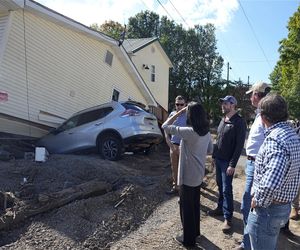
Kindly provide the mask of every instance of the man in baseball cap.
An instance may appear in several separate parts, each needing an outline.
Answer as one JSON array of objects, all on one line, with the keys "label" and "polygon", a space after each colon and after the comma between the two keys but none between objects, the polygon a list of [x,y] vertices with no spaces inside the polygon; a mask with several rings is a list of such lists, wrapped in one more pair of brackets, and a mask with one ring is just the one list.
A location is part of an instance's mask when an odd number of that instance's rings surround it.
[{"label": "man in baseball cap", "polygon": [[259,82],[258,82],[253,85],[252,86],[246,93],[247,94],[249,94],[253,92],[259,93],[263,93],[268,94],[266,93],[270,92],[271,88],[267,83],[261,81]]},{"label": "man in baseball cap", "polygon": [[224,221],[222,229],[223,233],[230,233],[232,226],[232,221],[234,208],[233,203],[233,199],[232,182],[235,169],[244,145],[246,130],[246,125],[245,121],[238,113],[236,109],[237,101],[235,97],[229,95],[219,99],[220,100],[222,112],[224,116],[221,121],[218,127],[216,142],[212,156],[214,165],[216,168],[216,179],[219,194],[217,208],[208,212],[209,216],[224,216]]},{"label": "man in baseball cap", "polygon": [[223,98],[218,99],[222,102],[227,102],[232,104],[237,105],[237,101],[235,97],[229,95],[227,96],[226,96]]},{"label": "man in baseball cap", "polygon": [[251,190],[253,183],[255,164],[256,156],[265,138],[264,133],[264,128],[258,107],[260,100],[268,94],[271,90],[270,86],[266,83],[260,81],[251,86],[251,88],[245,93],[250,95],[249,97],[252,105],[256,110],[256,114],[255,119],[251,127],[248,137],[245,149],[246,149],[247,160],[245,168],[245,173],[246,177],[245,188],[241,205],[241,210],[243,215],[244,229],[243,241],[238,248],[235,248],[235,250],[243,249],[250,250],[251,248],[249,235],[246,229],[247,222],[250,209],[251,205],[252,196],[251,195]]}]

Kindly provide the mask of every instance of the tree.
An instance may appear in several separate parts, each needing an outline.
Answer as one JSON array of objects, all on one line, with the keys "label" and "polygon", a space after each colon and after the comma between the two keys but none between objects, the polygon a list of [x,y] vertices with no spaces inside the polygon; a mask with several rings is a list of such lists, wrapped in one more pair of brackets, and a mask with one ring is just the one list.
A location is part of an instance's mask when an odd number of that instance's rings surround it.
[{"label": "tree", "polygon": [[105,23],[104,23],[99,26],[99,25],[95,23],[90,26],[91,28],[96,30],[102,32],[107,35],[110,36],[115,39],[118,40],[121,38],[121,34],[125,31],[125,27],[121,24],[117,22],[111,20],[109,21],[105,21]]},{"label": "tree", "polygon": [[288,37],[280,41],[279,54],[280,52],[280,58],[275,67],[273,71],[270,75],[270,79],[275,89],[276,90],[285,97],[289,105],[289,112],[292,117],[300,119],[300,98],[299,100],[300,92],[300,5],[298,9],[290,19],[288,23]]},{"label": "tree", "polygon": [[159,15],[153,12],[147,11],[143,11],[135,15],[135,17],[130,17],[128,23],[129,24],[128,29],[128,37],[131,38],[141,38],[158,37],[159,21]]}]

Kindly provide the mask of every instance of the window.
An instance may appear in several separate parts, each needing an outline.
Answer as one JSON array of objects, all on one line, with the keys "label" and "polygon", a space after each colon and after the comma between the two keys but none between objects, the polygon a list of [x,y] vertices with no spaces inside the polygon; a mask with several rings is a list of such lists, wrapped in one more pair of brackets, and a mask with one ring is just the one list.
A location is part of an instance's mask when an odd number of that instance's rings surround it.
[{"label": "window", "polygon": [[131,103],[122,103],[122,105],[126,110],[131,109],[137,111],[145,111],[143,108],[139,107],[138,106]]},{"label": "window", "polygon": [[105,56],[105,61],[108,65],[112,66],[113,56],[113,54],[109,51],[107,49],[106,58]]},{"label": "window", "polygon": [[155,82],[155,66],[153,65],[151,65],[151,81],[154,82]]},{"label": "window", "polygon": [[54,134],[56,134],[82,125],[101,119],[108,115],[109,113],[113,111],[113,108],[111,107],[104,107],[106,108],[102,108],[86,112],[72,117],[66,121],[58,128],[54,131]]},{"label": "window", "polygon": [[118,101],[119,100],[119,96],[120,92],[115,89],[113,90],[112,99],[114,101]]},{"label": "window", "polygon": [[81,126],[81,125],[89,123],[103,118],[110,113],[113,109],[112,107],[105,107],[107,108],[102,108],[94,110],[84,113],[80,115],[79,116],[78,122],[77,126]]}]

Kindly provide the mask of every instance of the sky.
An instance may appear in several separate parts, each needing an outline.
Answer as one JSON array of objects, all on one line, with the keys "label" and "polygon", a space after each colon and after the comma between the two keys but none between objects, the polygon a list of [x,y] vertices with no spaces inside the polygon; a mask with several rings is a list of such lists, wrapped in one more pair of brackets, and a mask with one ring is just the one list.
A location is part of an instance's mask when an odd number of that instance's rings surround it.
[{"label": "sky", "polygon": [[129,17],[135,16],[138,13],[145,10],[152,11],[162,16],[166,16],[178,24],[182,24],[184,28],[191,28],[198,24],[203,25],[207,23],[212,23],[216,26],[217,48],[218,52],[224,59],[223,78],[233,81],[241,80],[242,82],[252,84],[258,81],[270,82],[269,77],[274,68],[279,57],[278,49],[280,40],[287,37],[288,33],[287,27],[289,19],[297,10],[300,5],[300,0],[184,0],[76,0],[35,0],[48,7],[85,25],[89,26],[94,23],[101,24],[109,20],[117,21],[122,24],[126,24]]}]

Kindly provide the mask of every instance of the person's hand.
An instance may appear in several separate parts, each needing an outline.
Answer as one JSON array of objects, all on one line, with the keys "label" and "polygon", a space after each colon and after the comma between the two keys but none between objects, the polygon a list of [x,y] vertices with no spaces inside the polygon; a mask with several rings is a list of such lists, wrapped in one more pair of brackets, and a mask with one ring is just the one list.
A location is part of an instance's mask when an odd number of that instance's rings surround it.
[{"label": "person's hand", "polygon": [[252,198],[251,203],[251,208],[255,208],[256,206],[256,202],[254,198]]},{"label": "person's hand", "polygon": [[229,166],[226,171],[226,174],[229,176],[233,175],[235,171],[235,168],[234,168],[230,166]]}]

